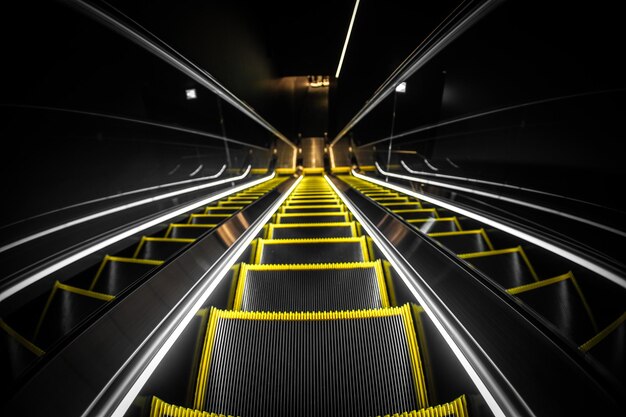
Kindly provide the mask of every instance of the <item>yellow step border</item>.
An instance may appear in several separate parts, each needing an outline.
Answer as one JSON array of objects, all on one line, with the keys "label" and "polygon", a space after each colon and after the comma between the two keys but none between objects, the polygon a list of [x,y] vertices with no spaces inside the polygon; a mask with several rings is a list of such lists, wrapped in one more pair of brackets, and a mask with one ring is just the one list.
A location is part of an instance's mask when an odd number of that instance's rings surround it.
[{"label": "yellow step border", "polygon": [[[480,235],[483,239],[488,247],[490,252],[495,252],[493,245],[488,236],[483,228],[479,229],[469,230],[463,230],[452,232],[440,232],[428,233],[428,236],[436,238],[437,237],[457,236],[472,235]],[[459,257],[469,255],[467,254],[460,254]],[[484,252],[474,252],[477,253],[486,253]],[[536,274],[532,275],[535,276]]]},{"label": "yellow step border", "polygon": [[167,403],[155,396],[153,396],[151,402],[151,407],[149,417],[232,417],[234,416],[213,413],[195,409],[192,409]]},{"label": "yellow step border", "polygon": [[233,304],[233,310],[240,311],[242,307],[243,298],[248,271],[283,271],[306,270],[327,270],[350,269],[367,269],[374,268],[376,276],[382,308],[390,307],[389,298],[387,291],[381,259],[376,261],[341,263],[298,264],[250,264],[242,263],[239,272],[238,282]]},{"label": "yellow step border", "polygon": [[606,327],[599,332],[593,337],[589,340],[581,345],[579,349],[584,352],[587,352],[608,336],[615,330],[623,323],[626,322],[626,312],[625,312]]},{"label": "yellow step border", "polygon": [[189,243],[193,243],[196,239],[186,238],[174,238],[158,237],[154,237],[142,236],[142,237],[132,257],[137,259],[137,257],[146,242],[170,242]]},{"label": "yellow step border", "polygon": [[279,213],[275,214],[275,223],[280,224],[290,224],[288,223],[283,223],[280,221],[284,218],[303,217],[303,216],[310,217],[317,217],[321,218],[326,217],[330,217],[343,216],[345,222],[350,222],[350,213],[346,211],[347,212],[337,213],[328,212],[318,213]]},{"label": "yellow step border", "polygon": [[451,402],[417,410],[407,412],[391,414],[387,414],[383,416],[377,416],[380,417],[468,417],[467,402],[465,395],[463,395]]},{"label": "yellow step border", "polygon": [[467,260],[475,258],[485,257],[492,256],[496,256],[506,254],[519,253],[524,263],[527,267],[532,276],[535,281],[539,281],[539,278],[527,255],[521,246],[516,246],[518,247],[510,248],[493,250],[477,252],[458,254],[457,256],[462,259]]},{"label": "yellow step border", "polygon": [[161,260],[141,259],[115,256],[112,256],[107,254],[104,257],[89,287],[89,291],[93,291],[106,265],[110,262],[130,263],[139,264],[158,266],[162,265],[165,262]]},{"label": "yellow step border", "polygon": [[41,314],[33,335],[33,339],[37,339],[46,315],[55,296],[58,291],[64,291],[108,302],[116,298],[115,296],[107,294],[92,291],[64,284],[57,280],[54,285]]},{"label": "yellow step border", "polygon": [[364,319],[395,316],[401,316],[404,324],[408,350],[411,364],[414,387],[417,402],[421,408],[428,407],[428,400],[421,361],[412,317],[410,304],[406,304],[400,307],[391,307],[379,309],[339,311],[309,312],[248,312],[216,309],[212,306],[209,321],[198,378],[194,408],[200,409],[204,406],[206,389],[210,367],[213,347],[217,326],[219,319],[244,320],[283,321],[297,321],[359,319]]},{"label": "yellow step border", "polygon": [[350,222],[339,222],[317,223],[287,223],[283,224],[269,223],[269,225],[265,239],[273,239],[274,231],[276,229],[301,228],[331,227],[350,227],[352,235],[352,237],[358,237],[356,225],[355,220]]},{"label": "yellow step border", "polygon": [[45,353],[45,351],[37,346],[33,343],[20,334],[10,326],[0,317],[0,328],[4,330],[8,335],[21,345],[32,353],[39,357],[43,356]]},{"label": "yellow step border", "polygon": [[261,264],[264,247],[268,245],[279,245],[302,244],[340,243],[359,243],[362,252],[363,262],[366,262],[370,260],[369,253],[365,236],[348,238],[343,237],[335,238],[323,238],[301,239],[263,239],[261,238],[257,239],[256,255],[254,264]]}]

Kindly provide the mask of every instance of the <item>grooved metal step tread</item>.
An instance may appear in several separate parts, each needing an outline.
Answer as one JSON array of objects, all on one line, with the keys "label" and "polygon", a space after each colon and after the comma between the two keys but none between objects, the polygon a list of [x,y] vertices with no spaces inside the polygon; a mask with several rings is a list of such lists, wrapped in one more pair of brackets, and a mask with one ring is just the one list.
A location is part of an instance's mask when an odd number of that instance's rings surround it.
[{"label": "grooved metal step tread", "polygon": [[282,213],[341,213],[345,212],[344,206],[336,204],[332,205],[322,205],[300,206],[282,206],[279,212]]},{"label": "grooved metal step tread", "polygon": [[381,260],[374,262],[329,264],[269,265],[255,265],[241,264],[239,279],[235,295],[233,309],[247,311],[328,311],[366,309],[389,307],[389,303]]},{"label": "grooved metal step tread", "polygon": [[[390,414],[386,413],[384,417],[463,417],[468,417],[467,403],[464,395],[451,402],[422,409],[399,413]],[[228,417],[223,414],[216,414],[166,403],[157,397],[152,397],[151,406],[150,417]],[[378,417],[384,416],[380,415]]]},{"label": "grooved metal step tread", "polygon": [[304,223],[282,224],[269,224],[267,239],[300,239],[323,238],[346,237],[357,237],[357,230],[355,222],[336,222],[334,223]]},{"label": "grooved metal step tread", "polygon": [[271,264],[310,263],[330,263],[353,262],[361,262],[369,260],[368,252],[365,237],[359,237],[355,238],[334,238],[312,239],[258,239],[257,243],[255,261],[256,264],[266,263]]},{"label": "grooved metal step tread", "polygon": [[428,406],[421,362],[410,306],[380,309],[336,312],[272,313],[238,312],[212,309],[210,316],[196,389],[194,408],[219,413],[252,417],[257,416],[371,416],[423,408]]},{"label": "grooved metal step tread", "polygon": [[280,224],[295,223],[317,223],[324,222],[322,223],[335,222],[350,222],[349,213],[345,212],[340,214],[334,213],[280,213],[276,214],[276,223]]}]

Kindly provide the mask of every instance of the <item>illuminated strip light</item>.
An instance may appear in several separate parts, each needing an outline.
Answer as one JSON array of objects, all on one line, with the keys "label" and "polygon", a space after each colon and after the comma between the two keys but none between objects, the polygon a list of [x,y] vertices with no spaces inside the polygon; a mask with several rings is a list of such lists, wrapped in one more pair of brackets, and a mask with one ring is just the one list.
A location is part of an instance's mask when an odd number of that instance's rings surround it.
[{"label": "illuminated strip light", "polygon": [[[425,158],[424,157],[424,161],[427,166],[434,171],[438,171],[439,169],[433,165]],[[400,162],[403,163],[403,161]]]},{"label": "illuminated strip light", "polygon": [[[407,166],[405,162],[401,159],[401,164],[410,174],[426,175],[457,180],[473,183],[490,185],[522,191],[535,193],[548,196],[560,198],[586,204],[598,207],[602,207],[601,205],[570,197],[530,188],[495,182],[464,177],[433,173],[420,171],[416,171]],[[460,168],[448,158],[445,158],[454,168]]]},{"label": "illuminated strip light", "polygon": [[195,176],[196,174],[202,170],[203,166],[203,164],[200,164],[197,168],[196,170],[195,170],[191,173],[188,175],[191,177]]},{"label": "illuminated strip light", "polygon": [[[243,184],[197,202],[190,204],[119,234],[96,244],[68,257],[24,279],[0,293],[0,302],[1,302],[30,285],[47,276],[70,264],[119,241],[136,234],[151,227],[210,203],[245,189],[265,182],[275,177],[275,171],[271,175]],[[229,182],[234,179],[229,178],[223,182]]]},{"label": "illuminated strip light", "polygon": [[595,227],[626,238],[626,232],[614,228],[594,221],[571,214],[539,205],[534,204],[524,201],[491,193],[455,185],[425,179],[416,177],[411,177],[384,171],[380,167],[376,161],[376,165],[380,173],[384,175],[411,181],[416,181],[422,183],[444,188],[447,188],[498,200],[534,209],[556,215]]},{"label": "illuminated strip light", "polygon": [[[177,320],[161,332],[166,334],[165,338],[160,347],[126,393],[111,415],[115,417],[123,417],[136,398],[147,381],[198,311],[205,303],[208,298],[230,270],[250,244],[287,198],[300,183],[304,176],[300,176],[292,185],[266,212],[256,223],[254,227],[247,230],[244,238],[240,239],[234,244],[237,248],[226,257],[224,255],[217,261],[223,264],[208,277],[202,276],[203,285],[195,291],[195,297],[187,301],[186,305],[179,314],[182,320]],[[110,382],[105,389],[110,386]]]},{"label": "illuminated strip light", "polygon": [[250,165],[241,176],[231,177],[213,182],[183,189],[136,201],[131,203],[125,204],[80,218],[31,235],[13,242],[4,246],[0,247],[0,253],[7,251],[23,244],[70,227],[112,214],[132,208],[187,193],[201,190],[245,178],[251,169]]},{"label": "illuminated strip light", "polygon": [[[409,262],[400,263],[397,256],[386,249],[387,245],[392,248],[394,246],[376,229],[371,228],[368,221],[357,211],[355,207],[332,182],[325,174],[325,179],[365,231],[368,236],[372,238],[377,247],[383,254],[404,282],[414,297],[430,318],[465,370],[474,383],[492,412],[497,417],[506,417],[506,415],[493,396],[489,389],[483,381],[457,344],[450,335],[440,319],[440,315],[437,315],[425,298],[410,276],[420,276],[412,267],[410,272],[405,269],[403,265]],[[383,245],[383,238],[386,242]]]},{"label": "illuminated strip light", "polygon": [[[515,236],[532,244],[536,245],[567,259],[596,273],[613,282],[621,287],[626,288],[626,281],[623,277],[608,269],[594,263],[574,253],[524,232],[484,216],[451,204],[442,200],[425,195],[394,184],[374,179],[358,173],[353,170],[352,174],[356,177],[381,186],[395,190],[442,207],[486,224]],[[399,178],[405,179],[410,181],[412,177],[407,177],[398,175]],[[388,174],[381,170],[384,176]]]},{"label": "illuminated strip light", "polygon": [[351,34],[356,15],[360,1],[361,0],[356,0],[355,6],[352,15],[349,26],[347,35],[344,43],[343,48],[337,69],[336,71],[335,78],[339,78],[339,76],[347,48]]},{"label": "illuminated strip light", "polygon": [[[218,178],[226,170],[226,165],[223,165],[219,172],[213,175],[194,179],[185,180],[153,186],[121,193],[78,203],[42,213],[2,226],[1,229],[11,226],[54,213],[82,206],[113,199],[138,193],[160,189],[193,182],[197,182],[205,180]],[[179,163],[173,170],[167,174],[171,175],[181,167]]]}]

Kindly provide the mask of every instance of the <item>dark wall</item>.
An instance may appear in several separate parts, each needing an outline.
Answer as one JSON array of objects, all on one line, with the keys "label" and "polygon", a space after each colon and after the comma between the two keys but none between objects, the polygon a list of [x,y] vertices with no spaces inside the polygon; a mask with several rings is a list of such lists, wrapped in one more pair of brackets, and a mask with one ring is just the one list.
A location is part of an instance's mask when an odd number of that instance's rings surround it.
[{"label": "dark wall", "polygon": [[[624,146],[624,131],[621,121],[626,109],[626,66],[620,52],[625,34],[620,15],[609,6],[561,2],[507,1],[458,39],[407,81],[407,93],[398,94],[394,132],[394,150],[413,152],[393,155],[396,163],[403,159],[418,169],[432,170],[422,159],[426,158],[442,172],[504,181],[591,199],[615,205],[614,199],[603,190],[598,194],[598,185],[624,174],[621,150]],[[355,139],[363,144],[390,136],[393,105],[393,95],[354,129]],[[388,141],[376,145],[380,152],[386,152]]]}]

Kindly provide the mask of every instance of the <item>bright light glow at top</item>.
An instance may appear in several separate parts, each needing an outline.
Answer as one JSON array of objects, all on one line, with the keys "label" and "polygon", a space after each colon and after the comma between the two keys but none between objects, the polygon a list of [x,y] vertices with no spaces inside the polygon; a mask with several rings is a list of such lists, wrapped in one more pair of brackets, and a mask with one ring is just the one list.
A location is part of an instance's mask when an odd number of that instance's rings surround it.
[{"label": "bright light glow at top", "polygon": [[405,93],[406,91],[406,82],[402,82],[396,86],[395,91],[399,93]]},{"label": "bright light glow at top", "polygon": [[352,15],[347,34],[339,62],[338,66],[336,71],[335,78],[339,78],[339,76],[342,66],[345,55],[349,41],[356,15],[360,1],[361,0],[356,0],[355,6]]},{"label": "bright light glow at top", "polygon": [[195,88],[190,88],[192,89],[186,89],[186,98],[189,100],[196,99],[197,97],[197,93]]}]

